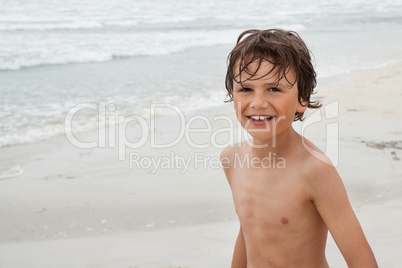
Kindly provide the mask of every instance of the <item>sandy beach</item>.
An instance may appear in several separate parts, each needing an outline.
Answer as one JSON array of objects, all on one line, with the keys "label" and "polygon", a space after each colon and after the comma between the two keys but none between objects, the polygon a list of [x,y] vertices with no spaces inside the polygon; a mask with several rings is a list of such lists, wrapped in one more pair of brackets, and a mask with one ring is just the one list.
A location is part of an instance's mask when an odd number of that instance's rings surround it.
[{"label": "sandy beach", "polygon": [[[149,141],[139,148],[125,150],[125,160],[119,160],[119,148],[104,148],[82,149],[70,144],[64,135],[43,142],[0,148],[0,160],[10,173],[4,173],[0,179],[0,267],[10,268],[15,267],[135,267],[139,268],[230,267],[232,249],[239,227],[232,202],[230,190],[222,171],[216,163],[220,152],[220,146],[208,146],[196,149],[185,137],[169,148],[153,148]],[[327,139],[326,127],[331,124],[339,129],[336,148],[328,147],[347,188],[351,201],[381,267],[398,267],[402,261],[402,229],[402,130],[400,105],[402,101],[402,64],[398,63],[381,68],[360,71],[332,78],[319,87],[317,96],[324,105],[322,111],[332,103],[336,103],[335,115],[319,122],[304,127],[304,134],[325,151]],[[213,141],[221,145],[229,140],[227,132],[211,137],[212,132],[228,127],[226,120],[214,120],[218,116],[226,116],[235,120],[231,104],[223,104],[215,109],[199,110],[186,115],[186,123],[195,116],[204,116],[212,122],[212,131],[189,134],[192,142],[205,145]],[[161,145],[175,140],[178,135],[178,117],[157,117],[155,140]],[[326,253],[331,267],[347,267],[330,237]],[[96,140],[98,132],[88,132],[77,136],[82,140]],[[153,167],[150,158],[166,160],[166,166]],[[127,131],[135,136],[139,130],[138,126]],[[206,128],[200,120],[190,126]],[[190,164],[179,163],[178,159],[188,160]],[[303,124],[296,124],[295,129],[303,129]],[[141,163],[138,159],[149,159]]]}]

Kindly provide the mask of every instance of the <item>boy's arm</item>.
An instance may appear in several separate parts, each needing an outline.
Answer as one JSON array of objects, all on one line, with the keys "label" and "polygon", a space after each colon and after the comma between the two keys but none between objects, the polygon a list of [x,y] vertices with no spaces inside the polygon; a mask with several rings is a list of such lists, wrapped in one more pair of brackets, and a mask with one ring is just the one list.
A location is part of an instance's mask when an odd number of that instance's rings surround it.
[{"label": "boy's arm", "polygon": [[[244,238],[243,233],[241,226],[240,227],[239,234],[238,234],[235,245],[232,260],[231,268],[247,268],[247,263],[246,250]],[[226,148],[222,150],[220,157],[221,163],[228,181],[229,185],[231,184],[230,182],[231,172],[233,167],[232,166],[233,156],[234,152],[232,148],[228,147],[226,147]]]},{"label": "boy's arm", "polygon": [[312,199],[318,211],[323,219],[349,267],[353,268],[358,267],[371,268],[378,267],[376,260],[350,203],[344,186],[341,179],[334,167],[324,164],[318,168],[317,176],[314,181],[312,188]]},{"label": "boy's arm", "polygon": [[231,268],[247,268],[247,261],[245,243],[241,226],[239,232],[239,233],[237,238],[232,259],[232,263]]}]

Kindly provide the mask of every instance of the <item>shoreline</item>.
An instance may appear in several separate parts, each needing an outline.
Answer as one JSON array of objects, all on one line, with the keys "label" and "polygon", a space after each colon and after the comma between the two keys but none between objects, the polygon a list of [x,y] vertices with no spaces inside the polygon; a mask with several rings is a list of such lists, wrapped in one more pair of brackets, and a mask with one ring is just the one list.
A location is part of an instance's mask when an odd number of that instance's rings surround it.
[{"label": "shoreline", "polygon": [[[325,104],[336,99],[336,88],[343,84],[352,83],[357,86],[350,77],[363,76],[368,72],[372,73],[377,71],[386,73],[389,70],[399,69],[402,64],[402,60],[398,60],[397,62],[389,63],[384,66],[368,69],[363,69],[345,73],[343,74],[337,74],[322,78],[318,78],[317,94],[312,95],[312,99],[316,99]],[[23,155],[16,153],[21,151],[25,146],[28,150],[39,151],[34,149],[37,147],[45,148],[45,151],[52,150],[52,145],[56,150],[59,143],[65,141],[65,133],[46,138],[46,139],[33,142],[9,145],[0,147],[0,152],[7,157],[2,158],[0,153],[0,162],[8,162],[10,158],[23,158]],[[195,110],[185,111],[184,114],[189,117],[200,114],[203,115],[208,113],[212,114],[216,111],[221,108],[225,110],[224,114],[234,117],[231,107],[233,103],[228,103],[224,104],[222,100],[222,104],[217,104],[207,108],[199,108]],[[79,137],[88,138],[95,137],[97,134],[97,129],[84,130],[86,131],[76,133]],[[157,118],[158,121],[167,121],[176,115],[161,116],[166,118]],[[376,143],[368,140],[361,142],[371,143],[371,147],[381,146],[380,142]],[[356,108],[351,107],[344,113],[357,112]],[[9,169],[21,164],[13,162],[14,165],[8,165]],[[315,111],[308,110],[307,114],[309,115]],[[0,180],[8,178],[0,176]],[[17,175],[11,174],[12,178]],[[226,45],[222,45],[219,47],[226,47]],[[222,92],[224,93],[224,88],[222,88]],[[196,49],[197,48],[192,48],[189,50]],[[129,59],[121,59],[126,61]],[[87,63],[91,65],[95,63]],[[133,129],[133,126],[128,128]]]},{"label": "shoreline", "polygon": [[[198,85],[193,85],[190,80],[176,85],[180,87],[190,86],[194,92],[204,91],[205,96],[199,93],[194,99],[176,98],[170,96],[162,103],[175,103],[179,108],[191,113],[203,109],[205,105],[198,103],[195,108],[190,104],[200,98],[208,103],[208,99],[204,96],[213,97],[212,103],[220,103],[220,95],[224,101],[225,91],[223,78],[226,70],[226,57],[232,46],[227,44],[208,47],[193,47],[167,55],[122,58],[107,62],[95,63],[77,63],[66,65],[49,65],[23,69],[9,74],[0,71],[0,78],[7,87],[25,88],[29,89],[29,84],[38,83],[38,79],[44,81],[42,87],[56,88],[67,96],[68,103],[53,103],[60,108],[49,108],[50,113],[63,114],[63,116],[52,119],[59,122],[53,125],[46,121],[44,127],[47,131],[42,133],[40,129],[25,129],[34,133],[30,137],[14,133],[29,142],[19,144],[5,131],[1,144],[6,144],[0,150],[12,146],[36,143],[64,135],[59,133],[64,127],[64,119],[67,112],[61,107],[67,105],[70,111],[77,103],[89,103],[98,104],[103,101],[108,104],[117,103],[117,111],[119,115],[137,114],[146,118],[150,115],[142,111],[149,108],[135,103],[135,99],[115,99],[110,92],[116,91],[113,87],[117,87],[119,92],[128,98],[133,93],[141,97],[140,102],[149,103],[149,99],[142,99],[142,84],[136,85],[137,76],[133,77],[134,73],[144,72],[144,76],[148,77],[150,72],[155,71],[160,75],[160,71],[157,66],[159,64],[166,69],[173,63],[183,65],[179,75],[176,71],[170,71],[161,78],[171,82],[180,78],[181,74],[202,82]],[[373,67],[365,66],[356,66],[354,70],[345,69],[340,71],[335,69],[331,71],[325,70],[327,65],[323,66],[323,52],[319,51],[319,57],[315,64],[318,69],[318,90],[338,82],[346,77],[362,71],[379,70],[397,65],[402,62],[402,59],[393,59]],[[85,95],[70,100],[67,91],[72,90],[93,90],[90,81],[74,83],[70,81],[71,77],[81,80],[83,76],[92,77],[101,81],[95,85],[100,89],[99,97]],[[82,125],[83,133],[94,131],[96,113],[91,116],[78,116],[77,122]],[[206,67],[197,67],[197,62],[212,55],[214,59],[209,59],[208,64],[212,68],[208,71],[214,75],[208,75],[209,81],[202,81],[206,78],[199,74],[204,71]],[[302,32],[312,45],[317,42],[314,30],[313,32]],[[11,117],[13,110],[8,110],[4,113],[14,122],[15,118]],[[32,111],[34,115],[32,121],[38,125],[36,111]],[[137,86],[140,92],[130,91],[132,86]],[[110,69],[121,74],[116,77],[111,74]],[[160,96],[168,92],[158,92],[156,102]],[[140,69],[148,64],[155,67],[148,67],[144,70]],[[178,95],[187,95],[186,91],[180,91]],[[206,90],[206,88],[218,88],[216,91]],[[155,85],[151,85],[151,90],[155,90]],[[196,70],[191,72],[185,69],[194,69]],[[215,109],[217,105],[213,105],[210,109]],[[103,76],[96,76],[99,72]],[[27,113],[20,116],[27,117]],[[50,98],[50,102],[56,101]],[[6,120],[5,126],[9,125]],[[127,70],[131,68],[133,72]]]}]

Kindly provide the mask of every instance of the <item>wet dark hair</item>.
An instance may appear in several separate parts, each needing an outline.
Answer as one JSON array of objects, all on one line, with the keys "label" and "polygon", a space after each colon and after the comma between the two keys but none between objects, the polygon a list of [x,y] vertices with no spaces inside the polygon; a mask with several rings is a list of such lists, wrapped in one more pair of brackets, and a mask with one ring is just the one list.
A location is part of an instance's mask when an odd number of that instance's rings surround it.
[{"label": "wet dark hair", "polygon": [[[236,45],[230,53],[227,59],[228,63],[226,78],[226,85],[228,101],[233,101],[233,81],[242,84],[241,75],[244,72],[251,76],[246,80],[256,80],[269,75],[272,71],[276,70],[277,82],[284,77],[292,86],[297,82],[299,102],[302,105],[302,100],[307,101],[307,108],[318,108],[322,105],[315,101],[310,101],[310,97],[314,92],[316,85],[316,73],[313,66],[309,50],[304,42],[296,32],[279,29],[257,30],[254,29],[245,31],[238,37]],[[274,66],[269,72],[261,77],[253,78],[260,68],[263,61],[268,61]],[[296,81],[290,81],[286,78],[286,74],[291,70],[295,71]],[[296,112],[294,121],[303,120],[303,113]],[[248,66],[257,62],[257,66],[252,73]]]}]

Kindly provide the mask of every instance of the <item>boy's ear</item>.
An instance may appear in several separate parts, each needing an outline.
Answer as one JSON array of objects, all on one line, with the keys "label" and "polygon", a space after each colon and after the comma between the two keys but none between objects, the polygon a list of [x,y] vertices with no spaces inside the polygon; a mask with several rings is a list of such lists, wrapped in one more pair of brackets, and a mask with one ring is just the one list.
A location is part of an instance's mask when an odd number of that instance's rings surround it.
[{"label": "boy's ear", "polygon": [[303,99],[301,97],[298,103],[296,111],[299,113],[304,113],[307,108],[308,104],[308,101],[306,101]]}]

